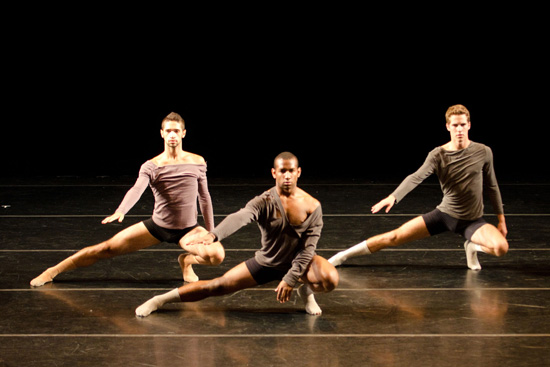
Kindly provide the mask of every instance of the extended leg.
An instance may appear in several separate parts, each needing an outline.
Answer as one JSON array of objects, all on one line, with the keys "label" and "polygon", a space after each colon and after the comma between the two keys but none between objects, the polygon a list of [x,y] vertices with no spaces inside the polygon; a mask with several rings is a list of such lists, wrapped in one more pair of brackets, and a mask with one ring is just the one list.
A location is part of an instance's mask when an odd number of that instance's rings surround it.
[{"label": "extended leg", "polygon": [[159,296],[156,296],[147,301],[136,309],[136,315],[144,318],[168,302],[195,302],[213,296],[220,296],[228,294],[257,285],[245,263],[243,262],[230,270],[221,277],[206,281],[200,281],[188,284]]},{"label": "extended leg", "polygon": [[120,232],[110,239],[102,243],[84,248],[68,258],[62,261],[53,267],[49,268],[30,282],[31,286],[38,287],[50,282],[59,274],[66,271],[72,270],[78,267],[84,267],[92,265],[99,260],[113,257],[119,255],[136,251],[159,243],[159,241],[151,235],[144,225],[140,222],[127,228]]},{"label": "extended leg", "polygon": [[335,266],[338,266],[350,258],[373,253],[388,247],[398,246],[409,242],[430,236],[423,218],[419,216],[407,222],[400,227],[392,231],[380,235],[374,236],[348,249],[338,253],[329,259],[329,262]]},{"label": "extended leg", "polygon": [[224,260],[225,254],[224,248],[220,242],[216,242],[209,245],[190,245],[195,239],[204,235],[208,231],[202,227],[196,227],[184,236],[179,243],[182,248],[188,252],[188,254],[183,254],[178,257],[178,261],[182,270],[183,276],[183,280],[189,282],[195,282],[199,280],[198,276],[193,271],[192,265],[196,264],[205,265],[219,265]]}]

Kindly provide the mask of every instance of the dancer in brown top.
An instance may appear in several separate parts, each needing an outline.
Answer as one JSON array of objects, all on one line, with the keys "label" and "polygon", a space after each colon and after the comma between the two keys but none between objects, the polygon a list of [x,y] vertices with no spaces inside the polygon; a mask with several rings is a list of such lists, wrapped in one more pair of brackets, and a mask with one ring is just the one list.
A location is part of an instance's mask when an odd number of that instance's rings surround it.
[{"label": "dancer in brown top", "polygon": [[[49,268],[29,283],[33,286],[40,286],[51,281],[60,273],[80,267],[90,266],[99,260],[136,251],[164,242],[177,243],[189,253],[180,255],[178,260],[182,269],[184,281],[199,281],[192,268],[192,264],[219,265],[225,257],[223,246],[218,242],[205,246],[189,243],[195,238],[214,228],[212,203],[208,189],[206,174],[206,162],[199,156],[182,150],[182,140],[186,135],[185,122],[178,113],[171,113],[162,120],[161,133],[165,147],[163,153],[143,164],[135,185],[128,191],[121,204],[114,214],[104,219],[103,224],[115,221],[122,222],[125,214],[135,205],[149,184],[155,197],[155,204],[152,218],[128,227],[110,239],[97,245],[86,247],[53,267]],[[204,218],[206,229],[197,225],[197,198]]]},{"label": "dancer in brown top", "polygon": [[[392,194],[372,207],[372,212],[376,213],[386,207],[386,213],[398,202],[434,172],[438,176],[444,196],[440,205],[433,211],[413,219],[397,229],[381,235],[375,236],[333,256],[329,260],[333,265],[338,266],[348,259],[357,256],[369,254],[391,246],[398,246],[405,243],[447,231],[458,233],[466,238],[465,247],[468,267],[473,270],[481,270],[477,255],[478,251],[500,257],[508,252],[508,244],[506,240],[507,230],[501,197],[493,167],[493,156],[490,148],[482,144],[471,141],[468,135],[471,125],[469,111],[462,105],[450,106],[446,113],[447,128],[452,141],[431,151],[420,169],[407,177]],[[483,218],[483,185],[488,195],[498,219],[498,228],[486,222]]]},{"label": "dancer in brown top", "polygon": [[280,281],[276,290],[278,302],[284,303],[289,300],[292,290],[300,282],[305,283],[297,290],[305,305],[306,312],[313,315],[321,315],[321,310],[314,298],[313,292],[329,292],[337,286],[339,278],[336,269],[325,259],[315,254],[316,245],[320,237],[323,222],[320,202],[296,186],[301,172],[297,159],[292,153],[284,152],[275,158],[272,175],[276,182],[276,186],[253,199],[241,210],[228,216],[212,231],[197,239],[195,243],[208,247],[215,241],[222,240],[253,221],[257,222],[261,232],[261,249],[257,251],[254,257],[234,267],[221,277],[211,280],[189,284],[152,298],[136,309],[136,315],[144,318],[168,302],[195,302],[211,296],[220,296],[276,280]]}]

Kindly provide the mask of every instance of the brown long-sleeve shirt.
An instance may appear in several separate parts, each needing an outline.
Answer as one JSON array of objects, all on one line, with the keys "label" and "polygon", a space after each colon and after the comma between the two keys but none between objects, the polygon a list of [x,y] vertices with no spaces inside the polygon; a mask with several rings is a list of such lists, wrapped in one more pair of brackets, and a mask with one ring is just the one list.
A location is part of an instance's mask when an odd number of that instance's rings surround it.
[{"label": "brown long-sleeve shirt", "polygon": [[287,217],[283,206],[275,187],[249,201],[243,209],[226,217],[212,232],[220,241],[234,233],[239,229],[253,221],[257,222],[261,232],[261,249],[255,253],[255,259],[261,266],[273,267],[288,271],[283,280],[290,286],[294,287],[299,279],[305,272],[315,253],[316,246],[320,236],[323,224],[322,217],[322,210],[320,205],[309,215],[303,223],[298,226],[291,225]]},{"label": "brown long-sleeve shirt", "polygon": [[474,220],[480,218],[484,214],[483,195],[484,186],[496,214],[504,214],[502,200],[495,174],[493,164],[493,155],[490,148],[480,143],[472,142],[467,148],[456,151],[448,151],[440,147],[433,149],[428,155],[424,163],[417,171],[406,178],[392,194],[396,199],[396,203],[400,202],[406,195],[432,174],[435,173],[438,177],[443,194],[442,202],[436,207],[441,211],[455,218],[465,220]]},{"label": "brown long-sleeve shirt", "polygon": [[213,209],[206,176],[206,164],[181,164],[158,166],[151,161],[147,161],[141,166],[137,180],[133,187],[128,191],[119,207],[116,211],[125,214],[135,205],[149,184],[154,195],[155,203],[152,218],[157,225],[170,229],[182,229],[190,227],[197,223],[197,197],[205,223],[206,229],[210,230],[214,228]]}]

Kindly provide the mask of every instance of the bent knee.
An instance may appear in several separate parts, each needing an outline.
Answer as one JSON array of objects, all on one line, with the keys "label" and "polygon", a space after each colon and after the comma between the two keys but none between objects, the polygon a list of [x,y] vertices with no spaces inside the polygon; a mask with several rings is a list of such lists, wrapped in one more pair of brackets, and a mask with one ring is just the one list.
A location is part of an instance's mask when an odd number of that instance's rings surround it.
[{"label": "bent knee", "polygon": [[208,259],[212,265],[216,266],[221,264],[225,258],[225,252],[221,243],[219,243],[220,245],[217,249],[208,255]]},{"label": "bent knee", "polygon": [[499,257],[503,256],[508,253],[509,246],[508,242],[504,239],[496,243],[494,248],[494,252],[497,257]]},{"label": "bent knee", "polygon": [[335,267],[325,275],[322,280],[323,290],[325,292],[329,292],[333,290],[338,286],[339,282],[339,274]]},{"label": "bent knee", "polygon": [[215,266],[220,265],[223,261],[225,257],[225,255],[223,252],[219,252],[209,257],[210,263]]}]

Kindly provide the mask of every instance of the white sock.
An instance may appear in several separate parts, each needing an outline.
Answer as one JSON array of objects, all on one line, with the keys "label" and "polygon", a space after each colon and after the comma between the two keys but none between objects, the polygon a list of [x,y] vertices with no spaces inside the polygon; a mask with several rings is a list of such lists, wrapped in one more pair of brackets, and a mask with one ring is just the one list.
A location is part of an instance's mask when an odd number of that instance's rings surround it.
[{"label": "white sock", "polygon": [[365,255],[371,254],[370,250],[367,245],[366,240],[356,245],[355,245],[348,249],[340,252],[336,254],[328,260],[332,265],[336,266],[340,265],[350,258]]},{"label": "white sock", "polygon": [[316,301],[314,297],[314,293],[310,286],[305,284],[298,288],[297,292],[300,297],[304,303],[306,312],[311,315],[321,315],[322,311]]},{"label": "white sock", "polygon": [[480,246],[468,240],[464,243],[464,244],[467,260],[467,267],[473,270],[481,270],[481,266],[478,260],[477,253],[478,252],[485,252],[485,250]]},{"label": "white sock", "polygon": [[135,310],[136,315],[141,317],[145,317],[167,303],[179,302],[180,300],[179,292],[178,287],[164,294],[156,296],[150,299],[140,306]]}]

